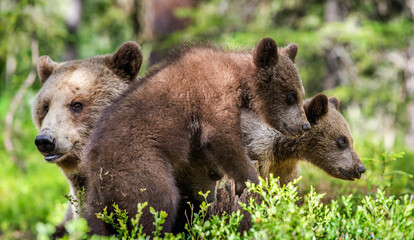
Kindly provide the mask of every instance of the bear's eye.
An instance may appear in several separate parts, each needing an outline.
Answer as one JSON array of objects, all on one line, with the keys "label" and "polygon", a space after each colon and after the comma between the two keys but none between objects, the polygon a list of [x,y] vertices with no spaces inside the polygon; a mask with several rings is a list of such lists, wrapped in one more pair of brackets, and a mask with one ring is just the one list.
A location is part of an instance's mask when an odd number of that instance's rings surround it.
[{"label": "bear's eye", "polygon": [[291,93],[287,95],[286,100],[289,105],[295,104],[297,101],[297,97],[296,93]]},{"label": "bear's eye", "polygon": [[45,114],[48,113],[49,109],[49,105],[47,104],[46,103],[43,107],[43,111],[44,109]]},{"label": "bear's eye", "polygon": [[347,148],[348,144],[348,142],[346,138],[340,138],[336,140],[337,144],[340,149],[344,149]]},{"label": "bear's eye", "polygon": [[73,112],[78,113],[82,110],[83,106],[83,104],[79,102],[75,102],[71,104],[70,107],[70,108]]}]

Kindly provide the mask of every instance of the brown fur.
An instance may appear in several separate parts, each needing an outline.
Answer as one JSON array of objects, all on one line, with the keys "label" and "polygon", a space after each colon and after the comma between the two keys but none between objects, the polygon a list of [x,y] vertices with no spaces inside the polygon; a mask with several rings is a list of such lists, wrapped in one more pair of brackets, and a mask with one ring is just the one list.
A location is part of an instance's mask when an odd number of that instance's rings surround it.
[{"label": "brown fur", "polygon": [[[70,194],[75,195],[86,183],[86,179],[80,171],[79,166],[82,152],[94,125],[104,107],[108,105],[117,96],[133,81],[136,80],[142,61],[142,54],[138,44],[129,42],[122,45],[114,55],[98,56],[83,60],[77,60],[59,63],[53,62],[48,56],[44,56],[39,59],[38,66],[39,77],[43,85],[36,97],[32,110],[33,121],[39,131],[36,141],[39,149],[48,162],[57,164],[66,177],[70,185]],[[69,205],[65,218],[54,237],[61,237],[64,232],[63,224],[74,216],[73,206]],[[38,140],[43,138],[48,138],[55,143],[53,149],[47,150]],[[73,110],[74,103],[79,103],[83,105],[79,112]]]},{"label": "brown fur", "polygon": [[[86,218],[92,233],[103,234],[112,234],[112,230],[100,220],[96,219],[95,213],[100,212],[107,206],[110,212],[112,203],[117,203],[121,209],[125,209],[131,216],[135,216],[137,203],[146,201],[158,211],[163,210],[169,213],[162,231],[170,231],[174,223],[181,195],[175,181],[181,180],[192,159],[191,154],[195,148],[204,148],[208,154],[207,164],[213,163],[236,181],[238,193],[243,190],[245,181],[250,180],[257,183],[257,176],[241,140],[240,117],[240,109],[246,107],[258,113],[272,126],[288,134],[296,136],[303,134],[302,126],[308,124],[302,107],[303,89],[298,73],[292,61],[282,49],[280,54],[273,39],[263,39],[258,45],[253,53],[224,51],[213,47],[193,47],[181,52],[177,58],[164,65],[157,71],[148,75],[145,81],[134,85],[120,98],[104,111],[89,141],[84,164],[88,179]],[[153,219],[147,208],[141,219],[146,233],[153,231]],[[290,104],[286,103],[287,93],[295,94],[295,101]]]},{"label": "brown fur", "polygon": [[[265,124],[254,112],[244,110],[241,115],[241,123],[244,143],[252,160],[257,160],[259,164],[258,171],[263,178],[268,178],[270,173],[279,178],[281,185],[286,184],[297,177],[297,165],[300,160],[305,160],[321,168],[331,176],[346,180],[353,180],[362,176],[357,168],[364,167],[352,145],[353,139],[346,121],[339,111],[339,101],[333,97],[328,99],[325,95],[320,94],[306,101],[304,108],[312,127],[308,132],[297,138],[291,138],[284,135]],[[203,199],[198,195],[199,191],[205,192],[211,191],[207,201],[212,202],[215,198],[217,178],[225,177],[220,182],[227,184],[225,174],[220,169],[213,165],[203,165],[203,153],[202,148],[198,156],[198,164],[193,164],[193,169],[187,173],[188,184],[184,186],[186,194],[186,201],[192,201],[196,207]],[[230,190],[230,199],[216,199],[213,204],[227,204],[224,210],[228,212],[234,209],[239,209],[237,204],[225,203],[232,199]],[[176,226],[176,232],[182,231],[185,221],[184,210],[188,211],[187,204],[181,203],[182,207],[178,218],[182,226]],[[343,149],[339,148],[337,140],[343,137],[349,142],[347,148]],[[208,177],[211,179],[210,183],[204,180]],[[244,220],[242,225],[250,226]]]},{"label": "brown fur", "polygon": [[[320,94],[306,102],[304,106],[308,119],[311,123],[312,129],[296,139],[286,137],[276,131],[264,126],[258,125],[253,115],[244,115],[242,123],[245,136],[246,145],[252,159],[259,161],[260,175],[265,178],[272,172],[275,177],[279,175],[281,184],[285,184],[296,177],[296,167],[299,160],[305,160],[317,166],[333,177],[348,180],[353,180],[361,177],[361,173],[357,170],[364,167],[353,147],[353,139],[347,123],[339,111],[339,101],[335,98],[327,98],[324,94]],[[347,143],[346,148],[342,149],[339,147],[337,141],[341,138],[345,138]],[[262,132],[268,132],[268,138]]]},{"label": "brown fur", "polygon": [[[293,180],[296,176],[297,164],[299,160],[305,160],[319,167],[332,176],[338,178],[346,180],[353,180],[362,176],[357,168],[364,167],[352,145],[353,139],[346,121],[339,111],[339,101],[335,98],[327,98],[324,94],[320,94],[306,101],[304,107],[309,121],[311,122],[312,128],[302,136],[295,138],[288,137],[264,123],[254,112],[244,110],[241,115],[241,123],[243,134],[243,140],[248,152],[250,159],[259,161],[259,175],[266,179],[271,172],[275,177],[280,177],[280,183],[283,185]],[[193,189],[190,195],[196,197],[198,191],[209,192],[214,193],[215,182],[216,180],[221,178],[224,174],[220,169],[213,165],[203,166],[200,159],[200,165],[194,165],[194,170],[188,174],[188,179],[204,179],[208,176],[214,176],[210,184],[205,181],[193,181],[191,187],[186,188]],[[339,148],[337,140],[342,137],[347,139],[348,146],[344,149]],[[201,154],[197,156],[202,160],[204,156]],[[213,193],[209,200],[215,197]]]}]

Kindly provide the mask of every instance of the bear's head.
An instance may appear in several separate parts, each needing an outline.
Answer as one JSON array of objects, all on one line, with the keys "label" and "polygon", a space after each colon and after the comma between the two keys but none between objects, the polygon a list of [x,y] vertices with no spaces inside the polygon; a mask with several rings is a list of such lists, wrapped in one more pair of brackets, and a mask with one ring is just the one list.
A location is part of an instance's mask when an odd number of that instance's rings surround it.
[{"label": "bear's head", "polygon": [[42,87],[36,96],[32,110],[33,121],[39,131],[35,141],[36,146],[44,157],[46,161],[57,164],[65,171],[76,171],[79,163],[81,154],[97,119],[104,108],[125,90],[130,83],[136,80],[142,63],[142,53],[138,44],[131,42],[126,42],[112,55],[97,56],[88,59],[71,61],[59,63],[54,62],[47,56],[40,57],[38,64],[38,72]]},{"label": "bear's head", "polygon": [[296,44],[289,44],[286,48],[279,49],[273,39],[269,38],[264,38],[259,42],[254,51],[253,56],[255,66],[257,70],[256,74],[257,78],[254,83],[253,89],[255,100],[255,107],[263,120],[272,127],[286,135],[296,137],[301,136],[305,131],[309,130],[311,126],[307,120],[303,107],[304,89],[298,72],[294,63],[298,48]]},{"label": "bear's head", "polygon": [[329,98],[323,94],[319,94],[306,102],[304,106],[307,117],[313,128],[305,135],[303,141],[305,148],[303,152],[303,158],[319,167],[332,176],[340,179],[349,180],[359,179],[366,169],[355,151],[353,147],[353,139],[347,122],[339,111],[339,100],[333,97]]}]

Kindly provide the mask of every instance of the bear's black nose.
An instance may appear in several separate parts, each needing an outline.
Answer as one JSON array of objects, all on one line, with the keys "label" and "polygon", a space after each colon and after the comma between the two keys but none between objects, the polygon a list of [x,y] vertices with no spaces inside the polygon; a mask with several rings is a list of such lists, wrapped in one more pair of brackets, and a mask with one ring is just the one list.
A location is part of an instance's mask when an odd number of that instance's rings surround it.
[{"label": "bear's black nose", "polygon": [[311,125],[308,123],[306,123],[302,125],[302,129],[303,131],[307,131],[311,129]]},{"label": "bear's black nose", "polygon": [[52,137],[48,135],[37,135],[35,139],[35,144],[40,152],[49,153],[50,153],[54,150],[56,142],[56,140]]},{"label": "bear's black nose", "polygon": [[358,167],[357,171],[361,174],[367,171],[366,170],[366,169],[363,165],[362,167]]}]

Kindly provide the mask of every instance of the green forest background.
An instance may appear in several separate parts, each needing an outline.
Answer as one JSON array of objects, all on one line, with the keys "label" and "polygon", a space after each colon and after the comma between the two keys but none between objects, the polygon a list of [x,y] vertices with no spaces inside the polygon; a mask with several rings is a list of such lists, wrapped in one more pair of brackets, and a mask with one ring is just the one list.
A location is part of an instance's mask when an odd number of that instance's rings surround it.
[{"label": "green forest background", "polygon": [[[293,41],[299,45],[297,64],[308,98],[320,92],[337,97],[341,102],[341,111],[349,123],[354,139],[355,148],[368,170],[359,181],[350,182],[334,179],[315,167],[303,162],[298,175],[304,176],[299,184],[301,192],[308,193],[312,184],[318,193],[325,193],[324,202],[352,193],[356,199],[372,194],[381,186],[388,195],[414,194],[414,0],[343,0],[197,0],[83,0],[1,0],[0,5],[0,140],[0,239],[35,239],[38,232],[45,228],[50,228],[62,219],[67,204],[64,195],[68,193],[68,185],[56,165],[46,163],[35,147],[34,140],[37,132],[31,120],[30,107],[41,85],[34,67],[39,56],[46,55],[57,61],[91,57],[95,55],[113,53],[123,42],[133,40],[142,46],[145,59],[141,76],[172,47],[184,41],[212,41],[233,48],[253,48],[262,37],[273,37],[281,47]],[[394,159],[393,153],[405,152]]]}]

